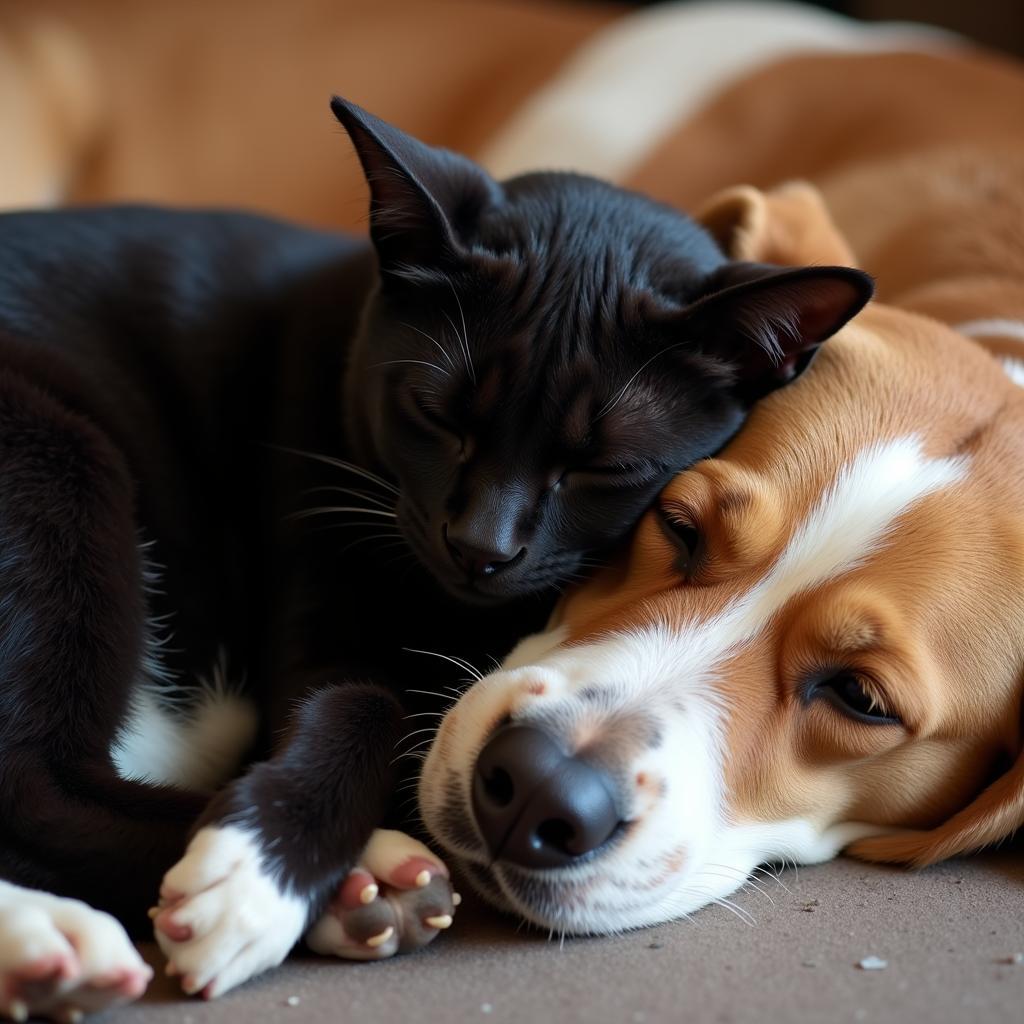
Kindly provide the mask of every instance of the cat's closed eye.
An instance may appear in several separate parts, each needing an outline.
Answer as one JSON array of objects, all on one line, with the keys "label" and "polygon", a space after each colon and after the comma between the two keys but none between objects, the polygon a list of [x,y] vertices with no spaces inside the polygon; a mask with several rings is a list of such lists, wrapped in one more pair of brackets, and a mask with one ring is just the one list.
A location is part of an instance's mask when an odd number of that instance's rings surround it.
[{"label": "cat's closed eye", "polygon": [[462,432],[459,427],[433,404],[430,400],[412,393],[408,404],[419,420],[435,430],[461,438]]},{"label": "cat's closed eye", "polygon": [[622,459],[620,460],[586,464],[566,470],[562,475],[561,482],[582,485],[634,487],[648,480],[656,477],[663,472],[663,468],[649,461],[637,459]]}]

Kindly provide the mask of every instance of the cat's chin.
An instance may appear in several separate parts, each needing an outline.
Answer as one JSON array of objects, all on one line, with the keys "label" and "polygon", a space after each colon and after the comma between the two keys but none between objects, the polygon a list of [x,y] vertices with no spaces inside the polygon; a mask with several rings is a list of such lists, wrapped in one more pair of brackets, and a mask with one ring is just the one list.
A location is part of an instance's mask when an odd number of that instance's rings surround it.
[{"label": "cat's chin", "polygon": [[471,583],[463,581],[456,581],[440,579],[438,581],[449,594],[464,603],[484,607],[491,607],[507,603],[525,595],[525,592],[499,593],[488,592]]}]

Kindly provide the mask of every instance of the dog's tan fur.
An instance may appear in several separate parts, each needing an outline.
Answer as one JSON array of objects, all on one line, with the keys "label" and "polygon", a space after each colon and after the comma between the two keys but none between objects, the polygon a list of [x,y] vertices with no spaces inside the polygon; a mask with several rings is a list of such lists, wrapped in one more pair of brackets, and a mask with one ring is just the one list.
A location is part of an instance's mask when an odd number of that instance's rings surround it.
[{"label": "dog's tan fur", "polygon": [[[983,318],[1024,319],[1024,246],[1018,226],[1024,221],[1024,144],[1021,140],[1020,111],[1024,109],[1024,71],[1017,62],[965,49],[945,52],[861,55],[807,55],[775,63],[731,86],[697,116],[668,136],[628,183],[676,205],[694,208],[725,183],[742,182],[765,189],[792,179],[805,179],[818,187],[831,216],[857,263],[876,276],[881,300],[955,324]],[[841,247],[821,247],[820,259],[836,259]],[[687,155],[702,153],[698,162]]]},{"label": "dog's tan fur", "polygon": [[0,16],[0,136],[9,141],[0,165],[0,208],[53,203],[140,200],[177,204],[244,206],[309,223],[365,229],[366,185],[327,108],[331,93],[342,93],[429,142],[473,154],[504,119],[588,37],[620,13],[612,4],[523,3],[495,0],[291,0],[287,3],[250,4],[244,0],[149,0],[33,0]]}]

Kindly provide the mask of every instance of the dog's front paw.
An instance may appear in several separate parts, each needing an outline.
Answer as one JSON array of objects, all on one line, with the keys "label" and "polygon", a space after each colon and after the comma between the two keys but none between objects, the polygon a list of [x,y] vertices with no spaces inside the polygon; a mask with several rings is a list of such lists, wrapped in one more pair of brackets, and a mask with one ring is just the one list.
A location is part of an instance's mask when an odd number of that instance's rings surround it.
[{"label": "dog's front paw", "polygon": [[306,942],[315,952],[358,960],[382,959],[425,946],[441,931],[450,927],[459,898],[451,889],[446,868],[423,844],[403,833],[390,830],[376,830],[360,860],[360,865],[351,872],[324,913],[306,936]]},{"label": "dog's front paw", "polygon": [[134,1000],[144,992],[153,973],[138,954],[121,925],[115,919],[80,902],[12,886],[0,892],[0,1017],[22,1022],[30,1016],[69,1022],[79,1021],[83,1015]]},{"label": "dog's front paw", "polygon": [[284,960],[301,935],[306,922],[307,903],[282,891],[263,863],[259,843],[252,834],[238,827],[210,827],[203,828],[190,843],[183,859],[166,874],[161,891],[161,905],[153,911],[156,938],[168,959],[168,974],[180,975],[183,990],[190,995],[201,991],[205,998],[214,998]]}]

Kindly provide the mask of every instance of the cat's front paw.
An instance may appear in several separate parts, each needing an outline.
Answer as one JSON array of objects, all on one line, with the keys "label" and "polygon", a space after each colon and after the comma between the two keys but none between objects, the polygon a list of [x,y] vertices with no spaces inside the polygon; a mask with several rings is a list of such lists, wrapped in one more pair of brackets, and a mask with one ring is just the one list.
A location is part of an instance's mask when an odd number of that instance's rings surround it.
[{"label": "cat's front paw", "polygon": [[153,973],[138,954],[121,925],[115,919],[80,902],[0,883],[0,1020],[26,1021],[28,1017],[64,1021],[79,1021],[84,1015],[135,1000],[144,992]]},{"label": "cat's front paw", "polygon": [[183,990],[190,995],[201,992],[205,999],[217,997],[265,970],[281,963],[301,936],[307,917],[307,903],[283,891],[265,866],[257,836],[235,826],[209,827],[197,833],[181,861],[166,874],[161,891],[161,905],[153,912],[156,939],[168,959],[168,974],[180,975]]},{"label": "cat's front paw", "polygon": [[427,847],[404,833],[390,830],[376,830],[360,859],[360,864],[349,875],[322,916],[306,935],[306,942],[314,951],[347,959],[376,960],[421,948],[450,926],[460,897],[452,891],[446,868]]}]

